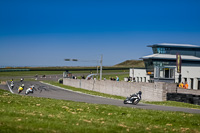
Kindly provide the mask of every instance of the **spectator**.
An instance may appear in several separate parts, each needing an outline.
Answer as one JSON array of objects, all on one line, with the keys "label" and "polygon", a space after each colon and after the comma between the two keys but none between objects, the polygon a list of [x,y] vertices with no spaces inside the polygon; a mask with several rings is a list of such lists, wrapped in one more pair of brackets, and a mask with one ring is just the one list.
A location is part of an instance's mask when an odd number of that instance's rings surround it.
[{"label": "spectator", "polygon": [[186,89],[188,89],[188,85],[186,81],[184,87]]},{"label": "spectator", "polygon": [[116,81],[119,81],[119,77],[117,75],[116,77]]},{"label": "spectator", "polygon": [[179,88],[183,88],[184,86],[183,82],[182,81],[179,85]]}]

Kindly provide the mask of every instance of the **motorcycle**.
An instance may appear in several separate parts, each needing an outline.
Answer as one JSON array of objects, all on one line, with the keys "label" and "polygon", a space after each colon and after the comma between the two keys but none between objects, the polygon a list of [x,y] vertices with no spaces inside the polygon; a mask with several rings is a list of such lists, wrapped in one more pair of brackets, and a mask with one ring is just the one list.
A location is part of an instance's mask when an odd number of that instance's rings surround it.
[{"label": "motorcycle", "polygon": [[18,89],[18,94],[20,94],[22,92],[24,88],[24,84],[22,84]]},{"label": "motorcycle", "polygon": [[140,90],[138,93],[130,95],[130,97],[128,97],[124,100],[124,104],[132,104],[137,105],[141,99],[142,92]]},{"label": "motorcycle", "polygon": [[33,93],[33,90],[34,86],[32,86],[28,88],[25,93],[27,96],[29,93]]}]

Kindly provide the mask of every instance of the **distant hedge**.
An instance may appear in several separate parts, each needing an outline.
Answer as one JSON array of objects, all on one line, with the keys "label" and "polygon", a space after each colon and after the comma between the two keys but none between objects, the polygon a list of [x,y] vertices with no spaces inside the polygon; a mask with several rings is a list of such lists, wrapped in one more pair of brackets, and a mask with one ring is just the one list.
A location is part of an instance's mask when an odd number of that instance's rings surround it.
[{"label": "distant hedge", "polygon": [[[11,69],[2,68],[1,67],[0,72],[4,72],[15,71],[88,71],[97,70],[97,68],[95,67],[31,67],[27,68],[28,67],[24,68],[9,68]],[[103,70],[129,70],[129,67],[103,67]]]}]

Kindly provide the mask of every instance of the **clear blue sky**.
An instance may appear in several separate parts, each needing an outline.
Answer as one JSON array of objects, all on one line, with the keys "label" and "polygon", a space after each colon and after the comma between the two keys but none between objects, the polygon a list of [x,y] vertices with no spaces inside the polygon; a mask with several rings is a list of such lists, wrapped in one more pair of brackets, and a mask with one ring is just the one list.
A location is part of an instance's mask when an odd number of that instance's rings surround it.
[{"label": "clear blue sky", "polygon": [[[152,54],[152,50],[147,45],[158,43],[182,43],[200,45],[200,0],[53,0],[0,0],[0,66],[94,66],[98,64],[95,62],[90,62],[90,60],[99,60],[102,53],[103,55],[103,66],[110,66],[124,61],[132,59],[138,59],[143,56]],[[72,58],[79,59],[81,62],[65,62],[64,58]]]}]

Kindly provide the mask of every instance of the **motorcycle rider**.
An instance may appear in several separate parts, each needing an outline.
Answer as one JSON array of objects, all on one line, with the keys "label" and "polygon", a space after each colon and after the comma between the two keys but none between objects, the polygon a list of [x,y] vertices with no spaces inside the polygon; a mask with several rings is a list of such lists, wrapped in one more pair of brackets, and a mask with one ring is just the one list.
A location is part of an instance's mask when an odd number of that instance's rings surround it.
[{"label": "motorcycle rider", "polygon": [[139,92],[134,94],[130,95],[130,97],[128,97],[124,100],[124,104],[132,104],[130,103],[137,105],[135,104],[139,104],[138,103],[141,99],[142,92],[140,90]]},{"label": "motorcycle rider", "polygon": [[24,84],[22,84],[18,89],[18,94],[20,94],[22,92],[24,88]]},{"label": "motorcycle rider", "polygon": [[142,92],[140,90],[139,92],[132,95],[133,96],[137,96],[140,100],[141,98]]},{"label": "motorcycle rider", "polygon": [[15,88],[14,87],[14,82],[12,78],[11,83],[11,89]]},{"label": "motorcycle rider", "polygon": [[27,89],[25,94],[28,95],[29,93],[33,93],[34,85],[31,86]]},{"label": "motorcycle rider", "polygon": [[20,81],[21,82],[25,79],[23,78],[21,78]]}]

